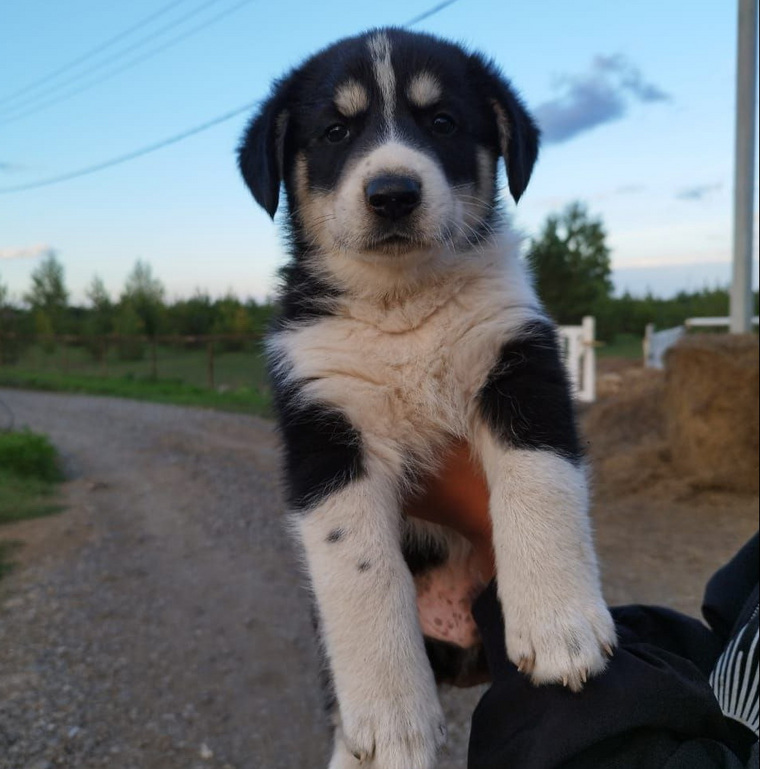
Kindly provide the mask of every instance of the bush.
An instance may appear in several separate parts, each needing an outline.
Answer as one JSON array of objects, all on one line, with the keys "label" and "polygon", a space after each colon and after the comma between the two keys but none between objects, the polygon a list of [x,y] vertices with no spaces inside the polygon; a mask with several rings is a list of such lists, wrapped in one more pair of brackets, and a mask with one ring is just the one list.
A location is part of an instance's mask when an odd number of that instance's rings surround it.
[{"label": "bush", "polygon": [[33,478],[52,483],[61,479],[61,473],[57,460],[56,450],[46,436],[35,434],[27,430],[0,433],[0,467],[4,472],[27,478]]}]

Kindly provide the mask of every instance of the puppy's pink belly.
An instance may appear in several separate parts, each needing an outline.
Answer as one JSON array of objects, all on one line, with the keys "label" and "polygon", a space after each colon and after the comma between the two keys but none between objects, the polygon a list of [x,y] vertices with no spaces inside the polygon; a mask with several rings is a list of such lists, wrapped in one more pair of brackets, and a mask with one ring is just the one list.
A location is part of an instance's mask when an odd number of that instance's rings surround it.
[{"label": "puppy's pink belly", "polygon": [[469,564],[465,562],[452,562],[414,577],[417,593],[417,603],[421,626],[424,636],[441,640],[466,648],[479,644],[480,637],[471,613],[471,604],[474,599],[485,586]]}]

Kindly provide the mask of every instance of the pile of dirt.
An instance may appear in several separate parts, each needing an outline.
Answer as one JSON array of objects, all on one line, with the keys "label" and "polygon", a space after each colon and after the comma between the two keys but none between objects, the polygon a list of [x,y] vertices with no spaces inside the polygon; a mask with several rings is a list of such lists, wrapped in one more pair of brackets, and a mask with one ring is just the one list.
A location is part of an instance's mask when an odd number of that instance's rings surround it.
[{"label": "pile of dirt", "polygon": [[[684,402],[692,402],[692,392],[707,392],[712,381],[720,377],[736,406],[725,408],[724,423],[719,422],[722,412],[708,408],[706,413],[715,421],[712,431],[725,437],[736,428],[734,421],[741,416],[757,429],[757,360],[755,356],[755,408],[739,405],[753,379],[747,370],[735,371],[733,362],[726,363],[733,372],[726,383],[713,355],[710,361],[696,364],[697,352],[676,352],[691,361],[688,373],[673,379],[673,374],[645,369],[639,364],[609,366],[609,358],[600,360],[600,379],[611,385],[602,390],[597,401],[583,410],[581,427],[587,442],[593,482],[593,520],[606,597],[611,604],[646,603],[666,606],[698,617],[705,583],[757,529],[758,494],[739,490],[747,474],[743,463],[753,456],[757,463],[757,448],[745,441],[731,452],[738,471],[712,457],[703,458],[698,466],[684,468],[676,455],[683,450],[671,422],[706,418],[670,403],[674,387]],[[725,468],[724,478],[716,479],[712,466]],[[686,345],[710,345],[712,341],[699,339]],[[721,338],[730,350],[738,343]],[[736,453],[741,453],[745,459],[738,463]],[[720,405],[723,396],[714,398]]]},{"label": "pile of dirt", "polygon": [[666,361],[665,409],[667,417],[667,435],[674,466],[680,473],[698,478],[706,487],[745,492],[757,492],[759,484],[759,456],[758,425],[760,416],[758,400],[760,349],[755,335],[712,335],[702,334],[685,338],[667,353]]},{"label": "pile of dirt", "polygon": [[635,367],[622,368],[599,378],[611,385],[601,389],[599,400],[584,413],[582,425],[596,477],[598,494],[614,495],[644,491],[655,492],[654,484],[663,481],[696,491],[709,489],[752,494],[758,493],[758,393],[759,349],[757,336],[699,334],[685,338],[667,353],[665,372]]},{"label": "pile of dirt", "polygon": [[616,374],[615,387],[607,390],[594,405],[585,411],[582,417],[582,430],[593,469],[596,496],[607,497],[633,493],[644,488],[651,488],[652,483],[673,475],[665,427],[665,411],[664,404],[665,378],[662,372],[638,367],[629,367]]}]

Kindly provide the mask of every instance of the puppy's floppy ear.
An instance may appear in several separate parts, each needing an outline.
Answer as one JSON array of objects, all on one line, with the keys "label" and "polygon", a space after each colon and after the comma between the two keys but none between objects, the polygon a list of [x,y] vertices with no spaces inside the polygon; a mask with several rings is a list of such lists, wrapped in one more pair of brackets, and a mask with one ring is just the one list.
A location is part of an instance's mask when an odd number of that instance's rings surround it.
[{"label": "puppy's floppy ear", "polygon": [[492,109],[497,130],[501,154],[505,162],[509,189],[515,202],[519,201],[528,184],[538,153],[540,131],[512,86],[501,74],[494,62],[484,60],[479,56],[475,55],[470,58],[476,80],[480,85],[480,92]]},{"label": "puppy's floppy ear", "polygon": [[255,200],[273,219],[278,207],[280,185],[283,178],[284,150],[289,115],[285,105],[284,87],[277,85],[272,95],[262,107],[259,113],[252,118],[238,146],[238,165],[243,177]]}]

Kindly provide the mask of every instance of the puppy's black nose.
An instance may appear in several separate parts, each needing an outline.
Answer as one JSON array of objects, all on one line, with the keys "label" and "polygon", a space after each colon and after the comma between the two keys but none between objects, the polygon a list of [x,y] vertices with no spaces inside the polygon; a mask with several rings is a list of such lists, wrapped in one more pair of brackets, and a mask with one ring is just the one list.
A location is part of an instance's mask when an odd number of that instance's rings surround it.
[{"label": "puppy's black nose", "polygon": [[397,220],[409,215],[421,203],[421,185],[419,181],[411,177],[396,175],[382,175],[371,180],[366,186],[365,193],[368,204],[373,211],[380,216],[393,220]]}]

